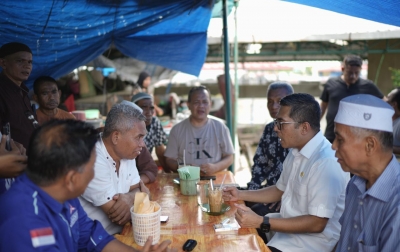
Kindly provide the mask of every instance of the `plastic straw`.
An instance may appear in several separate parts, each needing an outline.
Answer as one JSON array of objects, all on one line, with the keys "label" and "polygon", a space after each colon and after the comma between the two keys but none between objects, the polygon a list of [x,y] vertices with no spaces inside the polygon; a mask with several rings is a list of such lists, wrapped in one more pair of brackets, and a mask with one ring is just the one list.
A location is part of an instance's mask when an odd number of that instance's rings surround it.
[{"label": "plastic straw", "polygon": [[222,181],[219,189],[222,190],[225,178],[226,178],[226,174],[225,174]]},{"label": "plastic straw", "polygon": [[185,154],[185,148],[183,152],[183,157],[184,167],[186,167]]},{"label": "plastic straw", "polygon": [[212,192],[214,189],[213,183],[211,178],[210,180],[210,184]]}]

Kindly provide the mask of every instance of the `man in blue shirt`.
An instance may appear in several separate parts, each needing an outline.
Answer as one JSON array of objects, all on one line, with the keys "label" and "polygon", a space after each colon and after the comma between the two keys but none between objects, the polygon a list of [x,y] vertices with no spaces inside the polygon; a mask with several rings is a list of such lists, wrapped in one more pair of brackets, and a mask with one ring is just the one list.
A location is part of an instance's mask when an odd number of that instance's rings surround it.
[{"label": "man in blue shirt", "polygon": [[397,232],[400,228],[400,166],[392,152],[393,138],[392,116],[394,112],[389,104],[371,95],[360,94],[344,98],[340,103],[338,112],[335,118],[335,138],[332,147],[336,152],[336,156],[343,170],[354,174],[347,187],[346,192],[345,209],[339,221],[342,226],[339,240],[335,251],[397,251],[400,246],[400,240]]},{"label": "man in blue shirt", "polygon": [[[98,139],[98,133],[90,126],[83,122],[72,120],[52,121],[44,125],[33,133],[28,151],[28,167],[25,174],[21,175],[9,190],[0,197],[0,251],[134,251],[138,251],[116,240],[105,231],[101,224],[88,218],[76,197],[82,194],[94,175],[93,166],[96,158],[95,145]],[[152,239],[149,239],[142,251],[169,251],[167,241],[157,245],[151,246]]]}]

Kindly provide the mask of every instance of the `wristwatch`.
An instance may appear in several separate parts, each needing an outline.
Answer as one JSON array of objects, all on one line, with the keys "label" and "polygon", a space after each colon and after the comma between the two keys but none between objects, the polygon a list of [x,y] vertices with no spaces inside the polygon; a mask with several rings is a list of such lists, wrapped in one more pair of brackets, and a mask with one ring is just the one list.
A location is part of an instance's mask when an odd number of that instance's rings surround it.
[{"label": "wristwatch", "polygon": [[270,229],[269,217],[265,216],[262,218],[264,218],[263,221],[260,226],[260,230],[265,233],[267,233],[271,230]]}]

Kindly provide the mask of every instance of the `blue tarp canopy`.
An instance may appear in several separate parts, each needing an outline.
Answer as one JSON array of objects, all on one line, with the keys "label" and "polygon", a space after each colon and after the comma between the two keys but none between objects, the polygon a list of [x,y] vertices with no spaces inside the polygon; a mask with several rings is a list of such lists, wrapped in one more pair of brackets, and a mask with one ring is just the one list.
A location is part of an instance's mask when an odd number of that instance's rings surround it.
[{"label": "blue tarp canopy", "polygon": [[[76,68],[89,62],[106,51],[112,44],[125,55],[146,62],[191,74],[198,75],[206,57],[207,49],[207,29],[212,13],[213,0],[34,0],[0,0],[0,44],[15,41],[26,43],[33,49],[34,66],[28,85],[37,77],[41,75],[49,75],[58,78]],[[335,0],[285,0],[289,2],[302,4],[388,24],[400,26],[400,15],[399,0]]]},{"label": "blue tarp canopy", "polygon": [[[286,1],[310,6],[352,16],[374,21],[391,25],[400,26],[400,0],[333,0],[284,0]],[[340,20],[337,21],[340,23]]]},{"label": "blue tarp canopy", "polygon": [[0,0],[0,44],[16,41],[24,43],[31,47],[33,54],[33,70],[28,83],[29,88],[34,79],[41,75],[49,75],[55,78],[61,77],[76,68],[89,62],[106,51],[112,44],[125,55],[136,59],[194,75],[198,75],[205,60],[207,49],[207,30],[211,16],[213,1],[206,0],[73,0]]}]

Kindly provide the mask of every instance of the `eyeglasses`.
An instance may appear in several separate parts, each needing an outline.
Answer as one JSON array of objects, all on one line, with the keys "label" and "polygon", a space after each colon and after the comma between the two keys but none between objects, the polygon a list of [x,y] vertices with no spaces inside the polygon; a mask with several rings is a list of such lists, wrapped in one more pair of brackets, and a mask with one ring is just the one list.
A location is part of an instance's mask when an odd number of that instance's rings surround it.
[{"label": "eyeglasses", "polygon": [[282,122],[275,119],[274,121],[274,125],[279,129],[277,130],[281,130],[282,128],[282,124],[288,124],[301,123],[299,122]]}]

